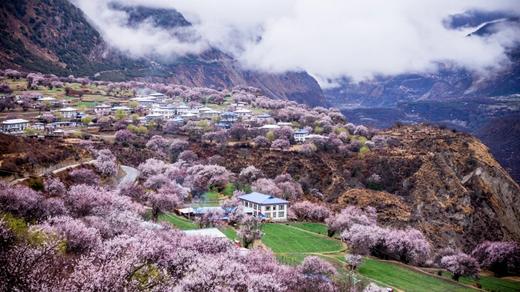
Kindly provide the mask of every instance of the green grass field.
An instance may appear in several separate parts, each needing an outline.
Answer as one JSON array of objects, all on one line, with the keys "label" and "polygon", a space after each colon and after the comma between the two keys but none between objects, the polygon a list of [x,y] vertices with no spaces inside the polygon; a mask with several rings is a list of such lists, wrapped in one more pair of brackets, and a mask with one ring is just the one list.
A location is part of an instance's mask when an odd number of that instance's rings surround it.
[{"label": "green grass field", "polygon": [[185,218],[169,213],[163,213],[159,215],[158,220],[163,222],[167,222],[182,230],[197,229],[198,225],[191,221]]},{"label": "green grass field", "polygon": [[473,289],[469,288],[447,281],[402,267],[391,263],[379,261],[372,259],[366,259],[362,265],[358,270],[360,274],[369,278],[393,287],[406,291],[476,291]]},{"label": "green grass field", "polygon": [[231,227],[228,226],[228,227],[219,228],[220,231],[225,234],[227,238],[233,241],[236,239],[237,239],[237,233],[235,229]]},{"label": "green grass field", "polygon": [[303,222],[297,222],[295,223],[289,223],[291,226],[305,230],[315,233],[323,235],[327,235],[327,227],[326,225],[321,223]]},{"label": "green grass field", "polygon": [[268,223],[262,225],[262,230],[264,234],[261,241],[275,253],[315,253],[332,252],[342,250],[343,247],[340,241],[328,238],[287,225],[283,224],[278,224]]},{"label": "green grass field", "polygon": [[[469,285],[475,285],[476,283],[480,283],[483,289],[490,291],[501,292],[509,292],[520,291],[520,282],[516,281],[489,276],[480,276],[480,279],[478,280],[466,277],[461,277],[459,281],[462,283]],[[451,278],[451,273],[447,272],[442,272],[442,276],[447,278]]]}]

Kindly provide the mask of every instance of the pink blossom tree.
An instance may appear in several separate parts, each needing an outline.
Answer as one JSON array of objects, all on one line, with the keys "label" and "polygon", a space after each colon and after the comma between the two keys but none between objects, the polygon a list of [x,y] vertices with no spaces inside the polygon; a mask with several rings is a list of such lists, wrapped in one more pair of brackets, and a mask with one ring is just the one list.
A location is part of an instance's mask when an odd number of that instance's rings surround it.
[{"label": "pink blossom tree", "polygon": [[488,269],[494,272],[498,275],[512,275],[520,273],[520,246],[517,242],[497,241],[498,242],[485,241],[477,246],[472,252],[472,256],[478,261],[481,267]]},{"label": "pink blossom tree", "polygon": [[346,254],[345,257],[345,259],[348,265],[351,270],[356,270],[361,264],[363,260],[363,256],[355,254]]},{"label": "pink blossom tree", "polygon": [[336,269],[329,263],[327,261],[323,260],[316,256],[310,256],[305,258],[303,262],[296,268],[302,275],[298,282],[302,291],[335,291],[335,286],[332,280],[337,273]]},{"label": "pink blossom tree", "polygon": [[101,243],[101,238],[98,230],[94,228],[88,227],[80,220],[65,216],[55,217],[49,219],[35,228],[41,228],[47,232],[57,234],[65,239],[67,252],[80,253],[91,250]]},{"label": "pink blossom tree", "polygon": [[265,177],[264,173],[259,169],[254,166],[250,165],[242,169],[239,174],[239,181],[244,184],[250,184],[255,181],[261,178]]},{"label": "pink blossom tree", "polygon": [[168,167],[166,163],[161,160],[160,160],[153,158],[149,158],[151,159],[147,159],[144,163],[141,163],[138,167],[139,172],[140,170],[140,177],[145,178],[149,177],[150,176],[164,173]]},{"label": "pink blossom tree", "polygon": [[117,172],[117,165],[116,158],[112,153],[111,151],[107,149],[103,149],[103,150],[98,151],[96,160],[94,161],[94,165],[99,172],[100,172],[102,176],[109,177],[115,175]]},{"label": "pink blossom tree", "polygon": [[59,179],[51,177],[49,177],[44,180],[44,184],[45,190],[49,195],[54,196],[62,196],[65,192],[66,191],[65,186]]},{"label": "pink blossom tree", "polygon": [[149,195],[149,203],[152,208],[152,217],[154,221],[157,221],[158,217],[161,212],[167,212],[174,211],[174,209],[182,205],[181,195],[177,192],[171,188],[165,188],[158,191],[159,192],[154,192]]},{"label": "pink blossom tree", "polygon": [[357,207],[353,206],[348,206],[343,209],[337,214],[326,219],[326,221],[328,228],[328,232],[329,236],[333,236],[336,232],[340,233],[347,230],[355,224],[364,225],[373,225],[377,223],[377,215],[374,208],[369,208],[365,211]]},{"label": "pink blossom tree", "polygon": [[135,140],[137,136],[133,133],[126,129],[120,129],[122,130],[118,130],[115,134],[115,138],[116,142],[120,143],[124,145],[127,145],[131,143]]},{"label": "pink blossom tree", "polygon": [[219,208],[214,208],[216,209],[211,209],[206,211],[203,215],[198,218],[197,221],[200,227],[201,228],[205,228],[218,226],[222,224],[224,215],[224,211],[223,210]]},{"label": "pink blossom tree", "polygon": [[265,148],[270,147],[271,142],[264,136],[257,136],[254,140],[255,146],[261,148]]},{"label": "pink blossom tree", "polygon": [[72,170],[69,174],[69,176],[74,183],[77,184],[98,185],[99,183],[99,176],[94,173],[91,169],[85,168],[79,168]]},{"label": "pink blossom tree", "polygon": [[262,235],[261,228],[261,224],[259,219],[255,217],[251,216],[245,216],[240,224],[240,228],[237,234],[238,238],[242,241],[244,247],[247,248],[256,240],[260,239]]},{"label": "pink blossom tree", "polygon": [[458,253],[458,254],[446,256],[441,259],[441,266],[453,274],[452,277],[457,282],[461,276],[467,276],[477,278],[479,274],[480,270],[478,262],[470,256],[464,253]]},{"label": "pink blossom tree", "polygon": [[278,150],[285,150],[289,149],[290,145],[290,144],[289,140],[285,139],[277,139],[273,141],[271,145],[271,149]]},{"label": "pink blossom tree", "polygon": [[298,202],[291,205],[290,209],[293,214],[300,220],[309,221],[323,222],[327,218],[329,217],[331,213],[330,209],[323,205],[310,202],[311,201],[301,201],[303,202]]}]

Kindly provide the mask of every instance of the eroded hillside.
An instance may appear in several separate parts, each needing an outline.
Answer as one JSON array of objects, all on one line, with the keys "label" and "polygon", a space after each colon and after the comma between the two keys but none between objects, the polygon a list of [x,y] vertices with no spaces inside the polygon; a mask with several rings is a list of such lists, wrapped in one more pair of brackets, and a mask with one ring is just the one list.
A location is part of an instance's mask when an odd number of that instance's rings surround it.
[{"label": "eroded hillside", "polygon": [[[392,137],[400,141],[397,146],[378,149],[364,155],[354,154],[347,157],[339,154],[319,152],[309,155],[294,152],[270,151],[237,146],[220,152],[210,145],[196,149],[199,155],[208,157],[217,153],[226,158],[226,167],[235,172],[251,164],[261,169],[270,177],[285,172],[289,173],[302,184],[307,196],[333,204],[338,208],[346,204],[371,205],[379,209],[379,219],[387,224],[400,225],[413,225],[421,228],[439,246],[452,242],[470,248],[482,240],[502,238],[520,240],[520,187],[494,159],[486,146],[472,136],[445,130],[423,126],[409,126],[391,129],[378,134]],[[376,173],[382,179],[378,184],[371,183],[367,178]]]}]

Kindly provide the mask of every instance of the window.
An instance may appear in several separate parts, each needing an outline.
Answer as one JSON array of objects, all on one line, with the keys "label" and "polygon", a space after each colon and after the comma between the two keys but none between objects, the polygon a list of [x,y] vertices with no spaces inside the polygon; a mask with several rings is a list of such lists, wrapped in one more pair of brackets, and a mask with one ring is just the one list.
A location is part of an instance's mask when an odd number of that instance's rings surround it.
[{"label": "window", "polygon": [[267,213],[265,214],[267,218],[271,218],[271,213]]},{"label": "window", "polygon": [[285,205],[279,205],[279,210],[284,210],[285,209]]},{"label": "window", "polygon": [[266,211],[270,211],[271,210],[271,206],[267,206],[265,207]]},{"label": "window", "polygon": [[278,217],[282,218],[285,217],[285,212],[284,211],[280,211],[279,213],[278,211]]},{"label": "window", "polygon": [[273,214],[273,218],[277,218],[277,213],[275,212],[271,213]]}]

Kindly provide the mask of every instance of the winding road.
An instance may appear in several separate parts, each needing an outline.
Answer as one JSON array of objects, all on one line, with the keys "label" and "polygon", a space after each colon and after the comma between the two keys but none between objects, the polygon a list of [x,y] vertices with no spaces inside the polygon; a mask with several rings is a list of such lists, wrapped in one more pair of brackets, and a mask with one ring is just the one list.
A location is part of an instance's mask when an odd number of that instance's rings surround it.
[{"label": "winding road", "polygon": [[131,184],[135,183],[136,180],[140,173],[138,169],[129,166],[123,165],[121,165],[121,167],[125,173],[125,176],[121,178],[121,179],[118,184],[118,188],[120,188],[125,185],[127,184]]}]

